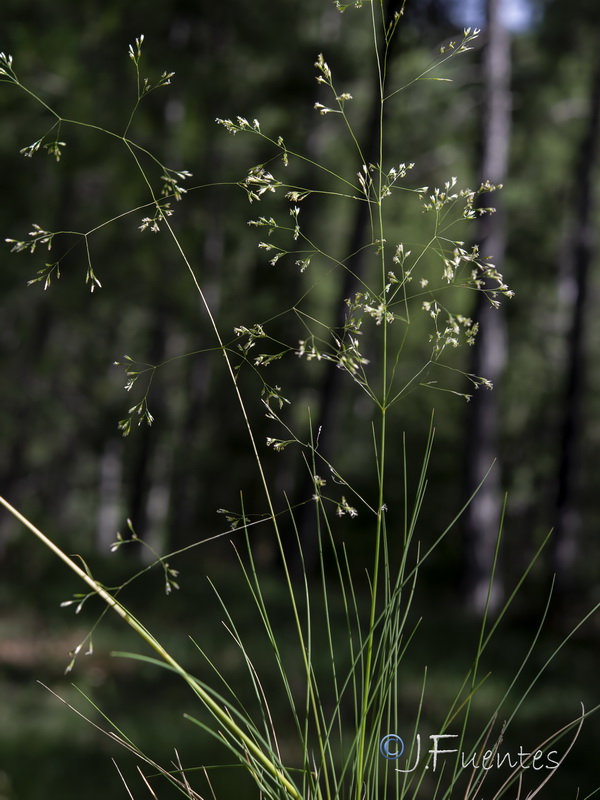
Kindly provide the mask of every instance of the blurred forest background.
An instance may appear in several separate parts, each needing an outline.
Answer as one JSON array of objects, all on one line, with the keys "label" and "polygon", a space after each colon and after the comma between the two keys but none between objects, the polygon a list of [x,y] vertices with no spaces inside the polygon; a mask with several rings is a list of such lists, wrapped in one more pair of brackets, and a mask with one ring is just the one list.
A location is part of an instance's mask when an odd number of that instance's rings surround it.
[{"label": "blurred forest background", "polygon": [[[492,199],[499,212],[467,235],[478,237],[516,294],[498,311],[473,307],[483,326],[479,343],[458,353],[456,365],[493,379],[496,387],[468,404],[454,395],[418,388],[405,398],[396,422],[398,448],[390,454],[391,474],[401,484],[403,431],[416,471],[434,407],[437,432],[427,502],[421,517],[423,543],[434,541],[496,458],[496,466],[470,511],[423,571],[418,598],[428,623],[407,685],[418,686],[423,663],[433,667],[440,704],[475,634],[504,495],[508,492],[497,599],[509,592],[550,529],[556,531],[510,613],[491,656],[497,688],[520,665],[556,572],[558,592],[537,665],[599,599],[600,316],[595,312],[598,300],[597,202],[600,101],[600,5],[594,0],[499,0],[487,25],[484,1],[408,0],[390,68],[398,84],[410,81],[467,25],[484,28],[477,48],[436,73],[454,82],[419,82],[400,94],[387,116],[387,145],[395,163],[415,162],[410,185],[439,186],[455,174],[465,186],[486,178],[506,184]],[[65,255],[59,282],[26,286],[49,255],[11,255],[6,244],[0,262],[0,492],[67,550],[81,554],[105,583],[122,581],[148,560],[134,545],[110,556],[109,547],[130,517],[137,534],[163,554],[215,536],[228,527],[218,508],[238,508],[241,489],[250,512],[263,513],[262,496],[238,406],[198,297],[168,237],[138,230],[140,212],[99,230],[88,240],[101,289],[89,293],[83,245],[66,254],[68,239],[57,241],[52,259]],[[341,16],[329,0],[140,3],[3,0],[0,49],[13,55],[18,77],[64,116],[122,132],[135,102],[135,80],[126,48],[144,33],[143,76],[175,71],[172,85],[147,96],[129,134],[170,167],[194,174],[172,220],[227,340],[234,343],[233,327],[267,320],[299,297],[303,278],[280,265],[270,266],[246,220],[268,211],[249,207],[245,193],[235,186],[252,166],[273,156],[250,138],[228,136],[214,118],[242,115],[319,161],[348,158],[335,124],[312,109],[319,96],[312,63],[322,51],[344,89],[353,92],[352,119],[365,143],[369,140],[375,77],[367,15],[350,11]],[[5,514],[0,515],[0,800],[126,796],[109,757],[127,758],[36,683],[39,678],[74,703],[77,695],[64,671],[72,650],[94,622],[93,610],[76,618],[58,605],[81,587]],[[1,238],[25,239],[33,221],[47,230],[87,230],[149,200],[126,149],[91,131],[65,127],[59,137],[68,143],[58,164],[40,152],[27,159],[18,153],[49,128],[49,114],[17,88],[0,87]],[[78,661],[74,679],[111,713],[121,712],[127,697],[126,731],[168,762],[174,743],[192,764],[219,760],[210,741],[200,752],[196,732],[180,720],[187,697],[162,673],[107,656],[110,650],[132,648],[118,624],[106,619],[95,636],[95,655]],[[187,648],[186,636],[218,637],[206,575],[215,576],[243,615],[235,558],[227,535],[172,560],[183,590],[166,600],[159,575],[151,571],[131,587],[129,601],[178,648]],[[312,364],[292,359],[273,366],[272,382],[321,416],[329,454],[366,494],[372,489],[371,446],[364,403]],[[518,733],[526,746],[597,703],[597,615],[578,632],[548,671]],[[306,203],[303,226],[344,258],[365,233],[353,207],[334,203],[318,210]],[[168,363],[154,374],[148,400],[155,422],[123,438],[116,424],[141,397],[137,385],[126,395],[124,369],[114,365],[125,353],[145,364]],[[592,721],[554,784],[557,798],[597,777],[598,724]],[[276,489],[300,503],[312,494],[293,455],[267,452],[264,456]],[[426,236],[418,208],[408,205],[397,234],[407,245]],[[346,289],[334,275],[318,301],[333,325]],[[251,407],[260,440],[272,434],[249,371],[239,380],[257,398]],[[277,550],[266,534],[258,549],[263,568],[278,573]],[[420,345],[405,353],[408,374],[428,358],[425,325]],[[353,558],[362,559],[361,518],[352,523]],[[318,173],[297,179],[318,186]],[[221,661],[236,660],[225,645]]]}]

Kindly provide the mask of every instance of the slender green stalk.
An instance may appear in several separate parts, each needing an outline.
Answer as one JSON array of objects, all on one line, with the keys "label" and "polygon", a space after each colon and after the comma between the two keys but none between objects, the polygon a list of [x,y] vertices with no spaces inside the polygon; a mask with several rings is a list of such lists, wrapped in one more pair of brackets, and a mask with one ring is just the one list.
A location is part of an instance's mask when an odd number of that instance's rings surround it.
[{"label": "slender green stalk", "polygon": [[274,779],[285,791],[288,797],[298,800],[302,800],[301,796],[296,788],[281,770],[273,762],[211,696],[204,687],[183,668],[145,627],[134,617],[99,583],[95,579],[79,566],[50,539],[5,499],[0,495],[0,503],[58,557],[139,635],[188,685],[220,723],[249,750]]},{"label": "slender green stalk", "polygon": [[[385,496],[385,468],[387,431],[386,422],[388,388],[387,365],[388,358],[387,325],[384,321],[383,327],[381,351],[382,361],[382,395],[380,405],[380,426],[379,451],[377,455],[378,498],[377,515],[371,584],[371,598],[366,657],[363,682],[362,712],[357,757],[356,786],[357,800],[362,797],[365,765],[365,750],[367,739],[368,713],[370,704],[375,628],[378,603],[380,560],[384,530]],[[382,207],[383,163],[383,136],[384,88],[387,53],[387,42],[382,59],[379,50],[375,3],[371,3],[371,15],[374,49],[377,69],[380,101],[378,127],[378,140],[379,162],[377,195],[376,202],[378,233],[380,245],[381,279],[382,296],[385,297],[386,273],[384,227]],[[383,10],[380,6],[380,12],[383,17]]]}]

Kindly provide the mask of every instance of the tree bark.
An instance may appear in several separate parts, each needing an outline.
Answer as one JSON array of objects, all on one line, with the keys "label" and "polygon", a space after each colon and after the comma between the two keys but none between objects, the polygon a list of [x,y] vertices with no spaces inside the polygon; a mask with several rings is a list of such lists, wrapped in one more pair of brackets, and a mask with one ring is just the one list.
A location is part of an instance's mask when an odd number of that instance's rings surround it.
[{"label": "tree bark", "polygon": [[[348,256],[344,262],[349,267],[345,271],[335,305],[336,313],[332,328],[341,334],[346,323],[346,298],[352,297],[359,288],[364,269],[366,251],[364,246],[370,220],[368,203],[358,203],[350,228]],[[315,431],[319,431],[319,452],[322,457],[330,461],[336,445],[337,429],[335,424],[344,374],[333,362],[326,362],[322,379],[318,392],[319,402],[319,414]],[[297,484],[295,502],[298,506],[296,523],[303,549],[303,568],[310,570],[316,563],[318,543],[313,534],[313,523],[314,506],[303,504],[314,492],[312,477],[305,468]],[[362,150],[367,165],[379,161],[379,149],[381,97],[379,78],[372,94],[373,99],[366,125]],[[391,23],[395,13],[402,8],[402,0],[388,0],[385,13],[385,28]],[[295,574],[301,566],[300,559],[293,559],[291,567]],[[390,79],[389,66],[386,80]]]},{"label": "tree bark", "polygon": [[594,185],[596,174],[600,128],[600,53],[592,74],[589,99],[589,121],[578,149],[574,171],[575,211],[563,274],[561,300],[570,306],[566,353],[566,369],[559,441],[554,532],[551,544],[551,570],[556,576],[558,593],[563,595],[568,586],[577,550],[578,531],[580,523],[577,505],[579,483],[578,468],[583,426],[583,404],[585,385],[586,300],[588,292],[590,265],[595,247],[593,232],[593,224],[596,199]]},{"label": "tree bark", "polygon": [[[490,591],[490,583],[502,508],[501,469],[498,446],[500,415],[498,390],[489,391],[482,388],[474,394],[469,410],[466,477],[468,497],[475,491],[490,468],[490,472],[469,506],[465,516],[464,582],[465,600],[468,608],[480,615],[485,609],[489,593],[490,609],[497,608],[503,595],[500,577],[497,573]],[[487,0],[487,36],[483,56],[483,107],[480,174],[482,181],[488,180],[497,185],[503,183],[506,177],[511,129],[511,98],[510,91],[511,69],[510,35],[500,16],[501,0]],[[494,308],[484,294],[479,293],[475,315],[480,327],[473,353],[472,373],[488,378],[496,387],[504,368],[507,350],[505,324],[502,308]],[[505,221],[501,193],[494,196],[495,214],[483,216],[479,222],[478,240],[482,257],[491,259],[501,272],[506,242]]]}]

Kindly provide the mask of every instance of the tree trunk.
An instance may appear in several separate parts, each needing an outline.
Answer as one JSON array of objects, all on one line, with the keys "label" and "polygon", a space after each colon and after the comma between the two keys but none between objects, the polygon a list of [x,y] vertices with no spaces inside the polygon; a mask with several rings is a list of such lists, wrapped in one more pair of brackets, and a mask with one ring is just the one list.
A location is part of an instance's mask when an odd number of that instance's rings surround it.
[{"label": "tree trunk", "polygon": [[98,552],[105,555],[109,552],[111,544],[115,542],[117,532],[120,528],[122,520],[122,493],[123,489],[122,472],[123,462],[122,443],[114,438],[110,438],[104,446],[99,465],[98,505],[96,519],[96,548]]},{"label": "tree trunk", "polygon": [[[469,409],[466,477],[468,497],[474,492],[490,468],[490,472],[468,508],[465,518],[464,589],[467,608],[481,615],[487,603],[502,506],[501,473],[498,450],[500,418],[498,390],[490,391],[481,388],[474,396]],[[511,126],[511,107],[510,84],[511,70],[510,35],[500,16],[501,0],[487,0],[487,39],[483,55],[484,86],[480,174],[482,181],[488,180],[495,184],[501,184],[506,177]],[[479,293],[475,315],[480,326],[473,354],[472,373],[486,377],[496,386],[503,371],[506,359],[506,332],[502,308],[493,308],[483,293]],[[501,272],[506,238],[502,198],[499,194],[494,196],[495,214],[483,216],[479,222],[478,238],[481,256],[490,258]],[[497,608],[502,598],[501,579],[496,575],[490,594],[490,609]]]},{"label": "tree trunk", "polygon": [[589,121],[578,150],[574,171],[575,199],[575,212],[563,275],[560,300],[569,306],[569,317],[566,352],[566,370],[559,446],[554,533],[551,544],[551,569],[556,576],[558,593],[563,594],[568,585],[576,553],[579,516],[577,508],[579,451],[581,443],[583,402],[585,379],[586,299],[589,281],[589,269],[594,247],[593,226],[595,203],[594,183],[598,156],[598,141],[600,129],[600,55],[592,73],[589,101]]},{"label": "tree trunk", "polygon": [[[339,334],[346,324],[346,298],[352,297],[359,288],[364,268],[366,251],[364,247],[370,221],[368,203],[358,203],[350,228],[348,251],[349,256],[344,261],[347,265],[335,304],[336,314],[333,327]],[[318,391],[319,403],[319,414],[315,431],[319,431],[319,452],[322,457],[330,461],[335,450],[337,431],[335,423],[339,405],[344,373],[333,362],[325,362],[322,381]],[[305,502],[314,492],[312,477],[305,468],[297,484],[295,501],[299,507],[296,516],[296,523],[303,549],[303,569],[315,568],[318,544],[314,536],[313,516],[315,512],[314,506]],[[362,150],[366,163],[376,163],[379,159],[379,147],[381,100],[379,78],[373,91],[371,107],[366,125]],[[392,22],[395,13],[402,10],[402,0],[388,0],[385,15],[385,28]],[[295,574],[301,567],[300,558],[291,562],[292,570]],[[389,66],[386,80],[390,80]]]}]

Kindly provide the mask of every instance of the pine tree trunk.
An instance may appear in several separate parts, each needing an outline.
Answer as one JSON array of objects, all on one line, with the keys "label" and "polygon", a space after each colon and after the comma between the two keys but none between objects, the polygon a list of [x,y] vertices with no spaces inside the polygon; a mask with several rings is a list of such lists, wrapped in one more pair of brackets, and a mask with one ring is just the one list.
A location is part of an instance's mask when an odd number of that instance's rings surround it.
[{"label": "pine tree trunk", "polygon": [[[369,220],[369,211],[367,203],[357,203],[356,212],[351,224],[347,251],[349,255],[344,262],[348,267],[344,274],[335,306],[336,316],[333,327],[339,334],[346,324],[346,298],[352,297],[358,290],[365,267],[365,242],[368,238]],[[330,461],[335,453],[339,432],[336,423],[345,374],[333,362],[326,362],[322,380],[318,390],[319,404],[319,416],[314,430],[319,432],[319,454]],[[314,537],[314,506],[305,502],[314,492],[312,477],[304,467],[297,483],[295,501],[299,508],[295,518],[303,549],[303,567],[299,559],[291,560],[292,573],[298,574],[301,568],[310,570],[317,564],[318,544]],[[378,162],[381,104],[379,81],[378,77],[372,96],[372,103],[363,138],[363,152],[367,164]],[[395,13],[402,9],[402,0],[388,0],[385,12],[386,27],[392,22]],[[386,79],[390,80],[389,67]]]},{"label": "pine tree trunk", "polygon": [[[598,142],[600,130],[600,54],[594,69],[590,88],[588,125],[578,150],[574,172],[574,184],[576,195],[575,212],[563,275],[562,300],[570,304],[566,354],[566,369],[559,448],[554,532],[551,544],[551,568],[556,577],[558,590],[562,595],[568,586],[577,550],[579,519],[577,505],[578,483],[578,465],[583,425],[582,409],[585,385],[586,302],[589,280],[589,270],[594,248],[592,229],[594,219],[595,199],[594,184],[598,154]],[[568,293],[564,291],[565,277],[569,287]]]},{"label": "pine tree trunk", "polygon": [[[498,388],[491,391],[481,388],[475,393],[469,409],[466,477],[468,497],[474,492],[491,468],[490,472],[468,508],[465,519],[464,583],[465,599],[468,608],[478,614],[485,611],[502,509],[501,468],[498,449],[500,421]],[[488,180],[495,184],[502,184],[506,178],[511,126],[511,101],[510,88],[511,68],[510,35],[500,16],[501,0],[487,0],[487,38],[483,55],[483,108],[480,175],[482,181]],[[472,372],[489,380],[497,387],[506,362],[506,331],[502,308],[494,308],[483,294],[479,294],[475,315],[480,327],[473,353]],[[498,211],[480,218],[478,237],[481,256],[491,259],[501,272],[505,248],[505,225],[502,198],[500,193],[494,195],[493,204]],[[503,595],[500,576],[496,574],[490,596],[490,609],[497,608]]]}]

